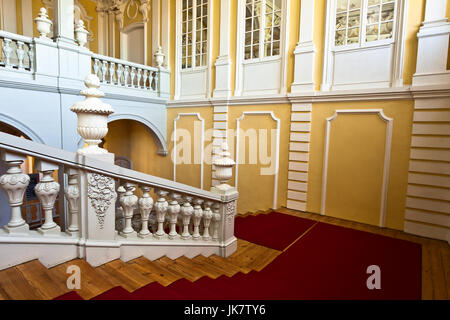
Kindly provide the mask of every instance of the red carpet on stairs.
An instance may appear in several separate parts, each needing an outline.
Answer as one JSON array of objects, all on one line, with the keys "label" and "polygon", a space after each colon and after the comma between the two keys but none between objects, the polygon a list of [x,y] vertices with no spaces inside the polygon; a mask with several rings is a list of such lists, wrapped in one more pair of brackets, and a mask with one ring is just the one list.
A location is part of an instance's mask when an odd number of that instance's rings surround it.
[{"label": "red carpet on stairs", "polygon": [[235,219],[235,237],[254,243],[274,249],[282,251],[313,225],[314,225],[315,221],[275,212],[272,212],[268,214],[262,214],[255,216],[239,217],[238,215]]},{"label": "red carpet on stairs", "polygon": [[[95,299],[180,299],[193,300],[238,299],[255,300],[266,299],[270,300],[277,299],[289,300],[296,299],[421,299],[421,246],[415,243],[324,223],[318,223],[296,242],[260,272],[252,271],[248,274],[238,273],[232,277],[223,276],[213,279],[205,276],[193,283],[185,279],[177,280],[166,288],[155,282],[128,294],[125,289],[113,288]],[[246,240],[260,244],[264,243],[273,248],[286,248],[291,244],[287,239],[295,240],[316,222],[276,213],[267,215],[252,216],[236,219],[236,227]],[[373,264],[380,268],[381,289],[368,289],[366,280],[372,275],[367,273],[367,268]],[[77,298],[70,293],[58,298],[63,299]],[[253,231],[244,234],[245,229]],[[279,223],[277,219],[282,220],[285,224]]]}]

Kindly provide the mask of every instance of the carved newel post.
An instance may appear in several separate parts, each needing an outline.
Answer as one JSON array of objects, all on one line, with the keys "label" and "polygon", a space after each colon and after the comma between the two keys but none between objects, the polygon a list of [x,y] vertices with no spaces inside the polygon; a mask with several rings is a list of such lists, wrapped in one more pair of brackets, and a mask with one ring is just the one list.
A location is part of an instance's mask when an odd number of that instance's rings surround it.
[{"label": "carved newel post", "polygon": [[100,86],[100,79],[95,75],[91,74],[85,77],[84,82],[87,88],[79,93],[87,98],[84,100],[73,104],[70,110],[77,114],[78,120],[77,130],[87,144],[87,146],[77,151],[78,154],[85,155],[99,155],[108,154],[107,150],[99,147],[102,138],[107,134],[108,130],[107,121],[108,115],[114,112],[113,108],[108,104],[102,102],[99,98],[104,96],[104,93],[98,89]]},{"label": "carved newel post", "polygon": [[78,182],[78,174],[70,171],[70,168],[68,174],[69,176],[68,181],[68,185],[65,190],[65,195],[68,203],[68,207],[70,216],[70,224],[68,228],[68,233],[75,233],[79,230],[78,226],[79,204],[80,192]]},{"label": "carved newel post", "polygon": [[156,203],[155,202],[155,207],[156,215],[158,226],[156,233],[154,233],[154,237],[159,239],[163,237],[163,236],[167,234],[164,232],[164,227],[163,225],[165,220],[165,216],[168,208],[168,203],[165,198],[168,194],[168,191],[158,190],[157,194],[159,197]]},{"label": "carved newel post", "polygon": [[139,200],[139,208],[141,216],[142,225],[138,235],[139,237],[143,238],[147,237],[151,235],[151,233],[148,228],[148,224],[149,216],[153,206],[153,200],[150,195],[149,193],[151,188],[146,186],[141,186],[143,193],[142,197]]},{"label": "carved newel post", "polygon": [[183,226],[183,231],[181,237],[182,239],[187,240],[191,238],[191,236],[189,232],[189,222],[194,210],[190,203],[192,201],[192,197],[186,196],[182,208],[181,206],[181,211]]},{"label": "carved newel post", "polygon": [[36,24],[36,28],[37,30],[40,34],[40,38],[44,38],[48,39],[47,35],[51,32],[52,21],[48,19],[48,16],[46,8],[42,7],[39,12],[38,17],[35,18],[34,21]]},{"label": "carved newel post", "polygon": [[127,237],[136,233],[132,227],[131,222],[133,215],[135,209],[138,202],[138,197],[132,193],[136,190],[135,189],[134,185],[130,183],[126,183],[125,187],[127,192],[120,198],[120,203],[123,209],[125,217],[125,227],[120,233],[122,236]]},{"label": "carved newel post", "polygon": [[6,173],[0,177],[0,185],[8,197],[9,204],[11,208],[11,217],[9,223],[4,228],[5,231],[9,233],[27,233],[29,230],[29,226],[22,217],[21,212],[21,206],[23,203],[23,199],[25,192],[30,180],[30,177],[22,172],[20,166],[26,158],[25,156],[15,155],[6,153],[2,153],[2,158],[6,163],[9,168]]},{"label": "carved newel post", "polygon": [[169,239],[175,239],[178,235],[176,231],[176,225],[178,217],[179,212],[180,214],[181,207],[178,202],[180,198],[180,195],[175,193],[171,193],[170,196],[171,200],[169,203],[168,211],[169,221],[170,226]]},{"label": "carved newel post", "polygon": [[36,164],[36,169],[43,174],[43,177],[38,184],[34,188],[36,194],[41,203],[41,205],[45,215],[45,219],[44,224],[37,230],[42,234],[60,234],[60,228],[53,220],[53,210],[56,199],[60,189],[59,183],[54,180],[52,176],[53,172],[58,169],[59,166],[41,161]]}]

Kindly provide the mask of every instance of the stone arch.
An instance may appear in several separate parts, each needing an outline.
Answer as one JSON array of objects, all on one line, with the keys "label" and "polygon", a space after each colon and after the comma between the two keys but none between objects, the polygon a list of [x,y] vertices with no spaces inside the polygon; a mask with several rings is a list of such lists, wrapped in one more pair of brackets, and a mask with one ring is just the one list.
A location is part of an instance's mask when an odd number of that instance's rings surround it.
[{"label": "stone arch", "polygon": [[46,144],[45,142],[36,132],[26,125],[12,117],[2,114],[0,114],[0,122],[5,124],[21,132],[31,140],[42,144]]}]

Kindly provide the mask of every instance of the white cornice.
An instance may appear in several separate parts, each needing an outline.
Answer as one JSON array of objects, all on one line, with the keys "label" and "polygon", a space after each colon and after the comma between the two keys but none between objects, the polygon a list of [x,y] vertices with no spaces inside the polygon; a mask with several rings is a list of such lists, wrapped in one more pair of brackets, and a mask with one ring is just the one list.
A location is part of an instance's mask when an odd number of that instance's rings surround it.
[{"label": "white cornice", "polygon": [[318,91],[311,92],[293,93],[285,95],[249,96],[242,96],[225,98],[221,98],[186,100],[172,100],[167,102],[167,108],[194,107],[209,107],[225,105],[230,106],[248,105],[283,104],[300,103],[323,102],[358,101],[383,100],[410,100],[418,98],[450,97],[450,86],[416,86],[414,87],[406,86],[398,88],[384,88],[352,90]]}]

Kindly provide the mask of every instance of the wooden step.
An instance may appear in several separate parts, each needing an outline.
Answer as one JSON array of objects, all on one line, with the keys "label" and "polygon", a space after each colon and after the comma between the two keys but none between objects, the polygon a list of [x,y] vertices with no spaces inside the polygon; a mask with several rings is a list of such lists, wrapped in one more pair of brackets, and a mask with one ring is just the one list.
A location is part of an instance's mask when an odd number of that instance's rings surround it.
[{"label": "wooden step", "polygon": [[202,276],[199,276],[197,272],[188,268],[187,268],[181,264],[176,262],[176,260],[172,260],[166,256],[155,261],[155,263],[161,264],[161,265],[169,270],[175,274],[176,274],[180,276],[180,278],[184,278],[192,282],[196,280]]},{"label": "wooden step", "polygon": [[215,255],[208,257],[208,258],[202,255],[199,255],[194,258],[195,260],[208,266],[209,269],[214,269],[216,273],[220,273],[220,275],[225,275],[229,277],[231,277],[240,271],[239,268],[232,264],[228,264],[224,263],[218,259],[214,257],[222,258],[216,255]]},{"label": "wooden step", "polygon": [[248,273],[249,271],[250,270],[246,271],[246,269],[242,269],[238,266],[232,262],[225,258],[221,257],[217,255],[213,255],[207,258],[209,259],[209,260],[217,266],[218,266],[222,267],[225,272],[224,274],[230,277],[234,275],[239,272]]},{"label": "wooden step", "polygon": [[151,261],[144,257],[142,257],[129,261],[128,263],[139,271],[144,275],[150,277],[162,285],[167,286],[173,282],[181,278],[181,276],[171,271],[166,268],[160,263],[156,263]]},{"label": "wooden step", "polygon": [[31,284],[17,267],[12,267],[7,269],[0,271],[0,290],[2,294],[6,299],[15,300],[35,300],[50,299],[45,294]]},{"label": "wooden step", "polygon": [[95,269],[97,273],[103,277],[109,280],[113,285],[117,286],[121,286],[125,289],[131,292],[144,286],[150,283],[155,281],[152,277],[147,277],[131,265],[124,262],[119,259],[117,259],[101,266],[100,266]]},{"label": "wooden step", "polygon": [[[215,279],[219,277],[225,273],[220,269],[203,255],[198,255],[200,256],[197,256],[190,260],[195,264],[195,265],[198,269],[203,270],[207,276],[213,279]],[[204,259],[200,258],[202,257],[206,259]]]},{"label": "wooden step", "polygon": [[65,283],[70,275],[66,273],[67,269],[70,265],[75,265],[80,268],[81,276],[81,289],[72,289],[75,291],[84,299],[90,299],[116,286],[106,278],[102,276],[97,272],[95,268],[88,264],[85,260],[81,259],[75,259],[62,264],[49,269],[49,271],[54,279],[59,282]]},{"label": "wooden step", "polygon": [[183,270],[187,270],[194,276],[192,280],[188,278],[187,279],[193,282],[201,278],[201,277],[208,276],[208,275],[205,270],[200,268],[193,260],[188,258],[184,256],[183,256],[176,259],[176,264],[180,265],[183,269]]}]

